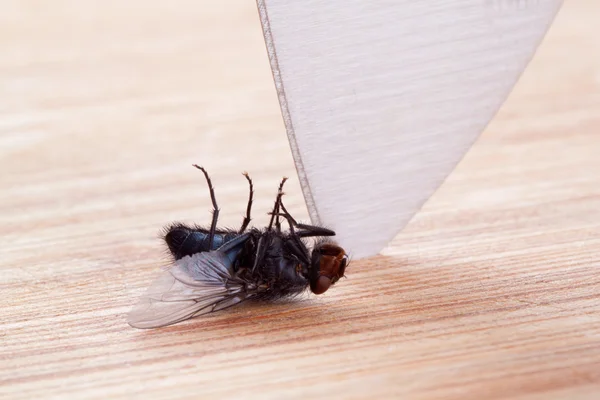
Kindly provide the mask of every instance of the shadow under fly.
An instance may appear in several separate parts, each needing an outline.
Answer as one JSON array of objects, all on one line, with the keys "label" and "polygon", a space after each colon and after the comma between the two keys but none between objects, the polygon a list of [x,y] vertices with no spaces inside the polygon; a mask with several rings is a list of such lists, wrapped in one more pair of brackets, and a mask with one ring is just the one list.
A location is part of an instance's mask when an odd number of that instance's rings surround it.
[{"label": "shadow under fly", "polygon": [[[244,173],[249,185],[249,197],[245,216],[239,230],[217,228],[219,210],[211,180],[206,170],[198,165],[193,165],[205,174],[213,207],[213,216],[210,228],[174,223],[165,228],[164,239],[173,258],[173,264],[156,279],[128,316],[128,323],[134,328],[155,328],[174,324],[184,320],[224,309],[250,299],[271,301],[300,294],[308,288],[315,294],[323,294],[343,276],[349,259],[344,250],[328,237],[335,236],[335,232],[326,228],[298,223],[288,212],[282,201],[285,178],[280,183],[269,224],[266,228],[247,228],[250,222],[253,197],[253,184],[248,174]],[[289,231],[282,231],[280,219],[286,220]],[[305,238],[316,238],[310,251]]]}]

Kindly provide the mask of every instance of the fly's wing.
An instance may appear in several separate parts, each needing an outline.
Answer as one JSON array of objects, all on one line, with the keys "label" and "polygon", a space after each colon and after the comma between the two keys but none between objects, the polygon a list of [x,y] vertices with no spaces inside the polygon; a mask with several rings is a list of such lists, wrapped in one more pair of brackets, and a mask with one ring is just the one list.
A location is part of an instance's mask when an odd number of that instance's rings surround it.
[{"label": "fly's wing", "polygon": [[155,328],[169,325],[204,314],[220,310],[239,303],[253,296],[258,292],[256,286],[235,276],[229,259],[223,252],[217,251],[199,253],[177,260],[174,265],[155,280],[146,293],[128,315],[128,323],[134,328]]}]

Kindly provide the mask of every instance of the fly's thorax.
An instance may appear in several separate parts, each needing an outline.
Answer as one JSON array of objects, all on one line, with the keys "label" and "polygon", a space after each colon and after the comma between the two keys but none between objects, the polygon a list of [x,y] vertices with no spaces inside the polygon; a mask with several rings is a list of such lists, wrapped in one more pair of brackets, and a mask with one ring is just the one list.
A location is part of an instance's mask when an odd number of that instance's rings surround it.
[{"label": "fly's thorax", "polygon": [[279,235],[274,235],[270,238],[268,247],[265,256],[264,264],[266,272],[271,279],[277,281],[284,286],[297,286],[299,285],[306,286],[307,282],[306,274],[308,270],[308,266],[304,263],[296,256],[292,252],[287,241],[290,240]]},{"label": "fly's thorax", "polygon": [[237,262],[236,275],[253,286],[260,295],[259,297],[264,300],[276,299],[300,293],[307,289],[309,285],[308,276],[309,266],[307,262],[301,262],[299,257],[289,246],[290,237],[271,231],[250,231],[250,236],[238,258]]}]

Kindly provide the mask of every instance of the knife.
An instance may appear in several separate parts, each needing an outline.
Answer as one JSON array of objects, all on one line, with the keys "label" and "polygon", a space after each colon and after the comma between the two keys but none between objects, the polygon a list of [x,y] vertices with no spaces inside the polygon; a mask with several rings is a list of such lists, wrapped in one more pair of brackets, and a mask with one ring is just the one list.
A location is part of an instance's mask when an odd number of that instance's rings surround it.
[{"label": "knife", "polygon": [[282,114],[300,182],[312,223],[335,229],[337,241],[357,259],[377,254],[394,238],[452,171],[499,109],[529,62],[562,4],[562,0],[369,0],[308,0],[293,2],[281,0],[256,0]]}]

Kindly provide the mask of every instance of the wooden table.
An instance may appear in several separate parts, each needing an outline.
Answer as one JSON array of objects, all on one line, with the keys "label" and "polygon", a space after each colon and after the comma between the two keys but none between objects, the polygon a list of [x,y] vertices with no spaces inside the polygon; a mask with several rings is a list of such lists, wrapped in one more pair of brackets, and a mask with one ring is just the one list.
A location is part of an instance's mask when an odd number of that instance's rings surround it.
[{"label": "wooden table", "polygon": [[2,1],[0,47],[0,263],[0,398],[103,398],[410,399],[600,399],[600,23],[600,1],[568,0],[539,51],[500,113],[450,178],[381,256],[351,263],[346,279],[325,295],[277,305],[248,305],[164,329],[145,331],[129,328],[124,316],[168,260],[157,236],[161,226],[173,220],[209,222],[210,203],[203,178],[190,164],[201,163],[213,174],[224,225],[238,226],[243,215],[247,186],[240,172],[250,171],[256,186],[255,224],[264,225],[281,175],[292,176],[286,196],[291,212],[308,218],[284,131],[254,1],[91,2],[57,1],[46,2]]}]

